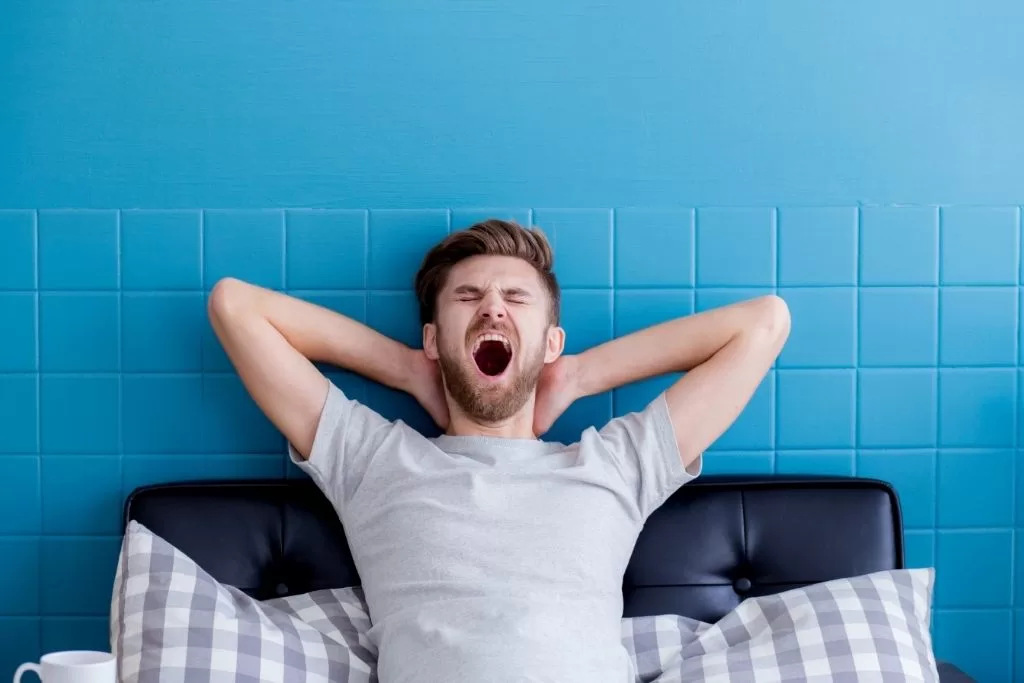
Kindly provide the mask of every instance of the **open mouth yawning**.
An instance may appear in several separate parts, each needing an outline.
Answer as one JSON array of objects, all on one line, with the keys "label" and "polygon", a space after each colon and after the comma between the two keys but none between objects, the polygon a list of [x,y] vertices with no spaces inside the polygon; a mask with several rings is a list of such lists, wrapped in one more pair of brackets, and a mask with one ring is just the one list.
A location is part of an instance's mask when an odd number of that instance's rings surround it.
[{"label": "open mouth yawning", "polygon": [[482,335],[477,339],[473,347],[472,356],[478,367],[483,374],[493,377],[501,375],[509,365],[512,358],[512,345],[504,335],[491,333]]}]

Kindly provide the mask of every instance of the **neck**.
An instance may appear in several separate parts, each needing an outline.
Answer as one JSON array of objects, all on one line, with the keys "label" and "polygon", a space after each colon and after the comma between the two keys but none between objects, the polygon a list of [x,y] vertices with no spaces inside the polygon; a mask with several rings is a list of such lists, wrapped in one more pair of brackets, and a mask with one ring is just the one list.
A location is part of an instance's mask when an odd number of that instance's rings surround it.
[{"label": "neck", "polygon": [[483,436],[505,438],[535,439],[536,435],[533,430],[534,402],[532,396],[518,412],[504,420],[496,422],[483,422],[466,415],[449,397],[449,424],[446,433],[450,436]]}]

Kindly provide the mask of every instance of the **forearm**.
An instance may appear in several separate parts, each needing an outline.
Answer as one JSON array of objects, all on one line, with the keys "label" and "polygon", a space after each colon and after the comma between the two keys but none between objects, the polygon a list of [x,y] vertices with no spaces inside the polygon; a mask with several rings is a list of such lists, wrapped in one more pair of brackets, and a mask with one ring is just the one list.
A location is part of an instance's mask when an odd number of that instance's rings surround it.
[{"label": "forearm", "polygon": [[582,353],[578,358],[580,395],[598,394],[634,382],[674,372],[686,372],[705,363],[717,354],[726,353],[733,347],[740,349],[748,338],[777,323],[776,309],[778,300],[774,297],[761,297],[661,323],[594,347]]},{"label": "forearm", "polygon": [[260,344],[261,336],[280,335],[285,342],[310,361],[327,363],[353,372],[390,387],[405,390],[409,379],[409,362],[410,348],[351,318],[317,305],[271,290],[232,279],[220,281],[213,296],[221,295],[219,305],[211,307],[214,324],[223,328],[222,338],[228,354],[232,356],[231,344]]}]

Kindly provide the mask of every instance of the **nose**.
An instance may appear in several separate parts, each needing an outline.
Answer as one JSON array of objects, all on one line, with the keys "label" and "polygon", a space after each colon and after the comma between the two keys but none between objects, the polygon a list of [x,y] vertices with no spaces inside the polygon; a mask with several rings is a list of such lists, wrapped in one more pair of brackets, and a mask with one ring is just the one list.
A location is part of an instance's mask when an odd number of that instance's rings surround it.
[{"label": "nose", "polygon": [[492,291],[487,294],[484,298],[481,305],[481,314],[483,318],[491,320],[501,320],[505,318],[507,313],[505,307],[503,299],[496,293]]}]

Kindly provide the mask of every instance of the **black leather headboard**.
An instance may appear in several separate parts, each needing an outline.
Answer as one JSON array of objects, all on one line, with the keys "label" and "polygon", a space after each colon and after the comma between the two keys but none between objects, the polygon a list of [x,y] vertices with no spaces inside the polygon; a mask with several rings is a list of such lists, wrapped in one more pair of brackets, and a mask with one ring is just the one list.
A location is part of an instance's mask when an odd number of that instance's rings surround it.
[{"label": "black leather headboard", "polygon": [[[746,597],[832,579],[903,566],[902,525],[897,495],[887,483],[867,479],[812,477],[705,477],[685,486],[651,516],[641,534],[624,578],[625,617],[672,612],[711,622],[718,619]],[[125,518],[137,520],[184,552],[215,578],[261,599],[360,583],[336,512],[309,479],[276,481],[194,482],[149,486],[134,491],[126,501]]]},{"label": "black leather headboard", "polygon": [[[745,598],[837,578],[904,566],[901,512],[896,492],[885,482],[858,478],[761,476],[757,477],[705,476],[685,486],[650,517],[639,538],[623,581],[624,617],[674,613],[713,623]],[[137,520],[191,557],[214,578],[260,599],[359,584],[359,577],[335,511],[310,480],[184,482],[149,486],[135,490],[125,502],[124,521]],[[971,683],[972,679],[949,663],[939,662],[941,683]]]}]

